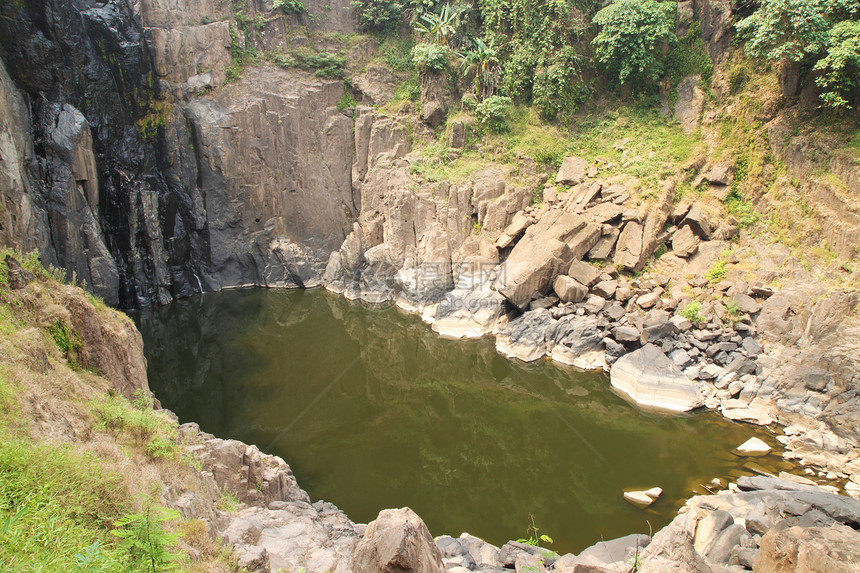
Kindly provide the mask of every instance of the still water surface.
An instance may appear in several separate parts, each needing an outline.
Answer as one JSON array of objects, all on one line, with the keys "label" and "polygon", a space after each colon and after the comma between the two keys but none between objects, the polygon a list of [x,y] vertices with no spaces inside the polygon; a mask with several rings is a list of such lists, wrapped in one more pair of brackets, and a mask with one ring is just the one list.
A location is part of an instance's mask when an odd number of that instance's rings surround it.
[{"label": "still water surface", "polygon": [[[732,423],[712,413],[673,417],[640,412],[611,391],[607,375],[582,372],[548,362],[527,365],[498,356],[492,340],[454,341],[439,338],[421,321],[394,308],[374,310],[323,291],[241,290],[210,294],[142,312],[137,318],[144,339],[151,387],[164,406],[219,437],[239,439],[285,459],[312,498],[334,502],[356,522],[371,521],[382,508],[410,506],[424,519],[433,535],[469,532],[497,544],[523,536],[530,517],[556,542],[550,547],[560,552],[577,551],[598,541],[666,525],[695,487],[716,477],[737,476],[748,461],[730,452],[754,434],[776,446],[766,429]],[[665,496],[645,511],[622,501],[623,490],[662,486]],[[778,456],[755,459],[762,467],[777,468]]]}]

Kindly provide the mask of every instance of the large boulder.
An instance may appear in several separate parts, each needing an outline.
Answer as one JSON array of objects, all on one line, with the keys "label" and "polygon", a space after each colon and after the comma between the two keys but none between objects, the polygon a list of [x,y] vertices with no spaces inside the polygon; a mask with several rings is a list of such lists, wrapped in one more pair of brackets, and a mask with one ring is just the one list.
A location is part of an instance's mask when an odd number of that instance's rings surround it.
[{"label": "large boulder", "polygon": [[689,226],[685,225],[672,237],[672,248],[675,255],[681,257],[685,258],[695,253],[698,249],[699,239],[693,232]]},{"label": "large boulder", "polygon": [[612,387],[627,395],[640,406],[679,412],[687,411],[699,406],[701,402],[695,386],[659,348],[652,344],[647,344],[641,348],[622,357],[613,364],[610,373]]},{"label": "large boulder", "polygon": [[545,214],[538,223],[528,228],[523,237],[515,246],[496,279],[494,286],[507,300],[520,309],[524,309],[531,300],[539,294],[547,292],[556,276],[568,270],[572,260],[580,258],[593,246],[600,236],[600,227],[589,223],[579,215],[557,210]]},{"label": "large boulder", "polygon": [[860,563],[860,532],[841,524],[835,524],[830,527],[816,527],[804,528],[795,526],[786,529],[774,528],[762,538],[760,549],[754,563],[754,571],[764,573],[843,573],[856,572]]},{"label": "large boulder", "polygon": [[643,227],[638,221],[629,221],[622,230],[617,242],[613,264],[617,267],[632,269],[638,265],[642,254],[643,238]]},{"label": "large boulder", "polygon": [[563,162],[558,172],[555,180],[556,184],[567,185],[577,185],[585,179],[588,168],[588,163],[585,159],[578,157],[573,157],[569,156],[564,158]]},{"label": "large boulder", "polygon": [[422,520],[409,507],[400,509],[387,509],[380,512],[377,518],[369,524],[354,553],[352,566],[353,570],[365,573],[440,573],[444,570],[440,551]]}]

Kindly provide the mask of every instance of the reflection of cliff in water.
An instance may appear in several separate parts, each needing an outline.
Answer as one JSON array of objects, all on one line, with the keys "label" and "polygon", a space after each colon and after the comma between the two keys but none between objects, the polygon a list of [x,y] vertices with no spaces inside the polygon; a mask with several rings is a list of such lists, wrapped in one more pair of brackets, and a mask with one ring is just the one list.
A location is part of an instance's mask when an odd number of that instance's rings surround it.
[{"label": "reflection of cliff in water", "polygon": [[[311,495],[336,502],[355,520],[371,520],[382,507],[410,505],[426,520],[435,534],[468,531],[499,543],[520,535],[531,511],[564,549],[578,549],[597,540],[646,529],[645,518],[658,528],[676,510],[672,502],[685,496],[690,485],[728,472],[739,463],[726,453],[749,437],[751,430],[709,415],[669,418],[641,413],[611,392],[606,375],[582,373],[545,362],[525,365],[498,356],[491,340],[455,341],[441,339],[417,319],[395,309],[373,310],[321,291],[224,291],[145,312],[139,320],[146,344],[151,385],[162,402],[186,421],[197,421],[205,431],[255,444],[286,459]],[[621,501],[622,489],[657,485],[666,489],[665,499],[648,514]]]}]

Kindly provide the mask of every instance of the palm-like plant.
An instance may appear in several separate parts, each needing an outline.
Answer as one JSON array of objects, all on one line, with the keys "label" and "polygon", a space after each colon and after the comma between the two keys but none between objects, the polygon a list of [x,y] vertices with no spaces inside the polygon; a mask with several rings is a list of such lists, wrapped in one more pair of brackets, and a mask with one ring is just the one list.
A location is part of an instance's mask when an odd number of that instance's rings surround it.
[{"label": "palm-like plant", "polygon": [[455,9],[452,9],[450,4],[446,4],[441,7],[440,13],[428,12],[423,13],[415,26],[416,31],[431,37],[436,44],[447,45],[448,39],[454,35],[457,29],[461,12]]},{"label": "palm-like plant", "polygon": [[463,59],[461,67],[464,76],[474,72],[474,81],[475,93],[481,100],[492,94],[495,89],[499,66],[499,60],[493,40],[489,45],[480,38],[474,38],[474,49],[457,53]]}]

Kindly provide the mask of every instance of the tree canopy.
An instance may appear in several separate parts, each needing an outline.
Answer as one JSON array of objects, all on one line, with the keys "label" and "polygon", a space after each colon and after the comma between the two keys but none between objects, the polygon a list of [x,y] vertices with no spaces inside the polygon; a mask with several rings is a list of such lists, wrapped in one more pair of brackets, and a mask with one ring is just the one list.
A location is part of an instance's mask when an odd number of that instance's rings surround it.
[{"label": "tree canopy", "polygon": [[593,22],[602,28],[592,42],[595,48],[595,56],[597,61],[606,65],[608,76],[622,84],[628,81],[640,79],[648,81],[656,80],[662,72],[662,66],[658,57],[659,48],[663,45],[675,42],[675,17],[677,5],[675,2],[658,2],[654,0],[618,0],[603,8],[595,15]]}]

